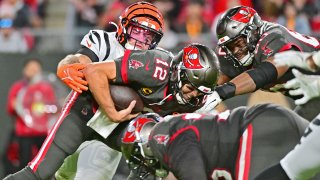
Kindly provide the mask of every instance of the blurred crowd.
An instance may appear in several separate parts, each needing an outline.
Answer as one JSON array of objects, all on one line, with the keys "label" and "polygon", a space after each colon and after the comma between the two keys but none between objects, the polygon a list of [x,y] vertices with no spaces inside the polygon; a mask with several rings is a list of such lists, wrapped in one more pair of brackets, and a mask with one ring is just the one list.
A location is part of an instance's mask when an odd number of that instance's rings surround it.
[{"label": "blurred crowd", "polygon": [[[165,34],[160,43],[161,47],[171,50],[179,49],[189,42],[199,42],[214,47],[216,43],[215,28],[215,23],[222,12],[231,7],[238,5],[245,5],[255,8],[264,20],[276,22],[300,33],[320,37],[320,1],[314,0],[230,0],[178,0],[174,1],[168,0],[146,0],[156,5],[164,15],[165,19]],[[19,52],[24,53],[36,49],[39,37],[33,33],[35,29],[43,29],[45,30],[51,27],[46,27],[47,15],[47,7],[56,5],[48,0],[0,0],[0,52]],[[110,22],[118,23],[118,17],[125,8],[136,0],[115,0],[111,1],[103,0],[71,0],[68,2],[71,6],[74,13],[68,13],[68,16],[72,16],[72,28],[97,29],[103,29],[107,31],[114,31],[117,27]],[[85,34],[77,34],[80,37]]]}]

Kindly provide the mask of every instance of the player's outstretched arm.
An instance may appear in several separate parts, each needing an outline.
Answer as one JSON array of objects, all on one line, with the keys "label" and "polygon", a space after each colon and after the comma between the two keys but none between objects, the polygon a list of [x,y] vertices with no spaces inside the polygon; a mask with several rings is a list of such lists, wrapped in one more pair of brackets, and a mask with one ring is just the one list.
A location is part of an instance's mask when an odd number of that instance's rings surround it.
[{"label": "player's outstretched arm", "polygon": [[93,63],[89,64],[83,71],[86,79],[89,85],[89,88],[95,99],[99,105],[110,119],[115,122],[120,122],[125,121],[131,119],[138,114],[130,114],[135,105],[136,101],[132,101],[129,106],[129,107],[118,112],[115,108],[114,103],[110,94],[109,81],[111,82],[115,80],[116,76],[116,66],[114,61],[106,61],[108,62]]}]

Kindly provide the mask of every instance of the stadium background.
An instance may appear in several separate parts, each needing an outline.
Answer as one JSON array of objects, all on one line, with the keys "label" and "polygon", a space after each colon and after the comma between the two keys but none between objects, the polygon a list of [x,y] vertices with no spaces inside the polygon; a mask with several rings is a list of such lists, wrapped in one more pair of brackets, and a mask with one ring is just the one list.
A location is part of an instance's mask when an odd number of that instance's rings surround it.
[{"label": "stadium background", "polygon": [[[7,2],[22,2],[26,7],[30,9],[28,17],[28,23],[21,23],[14,24],[14,29],[23,35],[27,41],[28,46],[26,50],[21,53],[19,50],[10,52],[1,51],[2,43],[0,40],[0,152],[1,158],[5,153],[9,137],[13,127],[13,121],[7,114],[6,107],[8,92],[11,85],[21,77],[21,71],[24,60],[31,58],[36,58],[42,61],[44,70],[49,73],[54,74],[56,70],[57,63],[69,53],[75,53],[79,47],[79,43],[83,35],[87,33],[89,29],[99,29],[114,30],[113,26],[107,24],[106,22],[112,21],[116,22],[119,14],[126,5],[137,1],[133,0],[51,0],[0,0],[0,19],[4,17],[5,12],[9,11],[8,7],[3,5]],[[281,17],[285,18],[281,3],[285,4],[288,0],[217,0],[175,0],[174,1],[166,0],[150,1],[155,3],[164,14],[167,19],[166,24],[171,26],[164,29],[165,36],[159,45],[175,53],[186,44],[190,42],[199,42],[215,49],[216,39],[213,31],[215,19],[226,8],[241,4],[251,6],[257,9],[258,13],[266,20],[278,22]],[[302,32],[308,26],[310,31],[307,34],[320,38],[320,4],[319,0],[294,0],[297,4],[304,2],[301,9],[295,11],[299,14],[296,17],[308,19],[305,24],[300,24]],[[231,109],[241,105],[250,105],[259,102],[274,102],[292,108],[293,104],[291,100],[278,94],[266,94],[262,92],[253,94],[239,96],[224,102],[226,107]],[[187,24],[196,18],[196,22],[192,24],[200,23],[201,30],[195,27],[191,27]],[[0,160],[0,178],[4,176],[3,165]]]}]

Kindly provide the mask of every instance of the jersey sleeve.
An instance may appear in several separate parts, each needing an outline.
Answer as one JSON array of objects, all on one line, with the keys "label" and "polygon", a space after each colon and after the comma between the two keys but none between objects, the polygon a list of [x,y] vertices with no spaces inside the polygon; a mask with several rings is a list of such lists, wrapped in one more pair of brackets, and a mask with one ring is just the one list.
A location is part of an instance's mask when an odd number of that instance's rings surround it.
[{"label": "jersey sleeve", "polygon": [[259,61],[258,63],[263,61],[267,59],[268,57],[272,56],[276,53],[292,49],[293,48],[294,48],[293,44],[286,39],[285,36],[282,35],[280,31],[273,31],[269,34],[267,33],[263,35],[262,36],[259,42],[255,51],[255,59]]},{"label": "jersey sleeve", "polygon": [[119,58],[115,60],[117,70],[116,83],[121,84],[129,84],[134,86],[134,84],[147,87],[154,87],[158,85],[158,84],[162,84],[168,82],[170,69],[172,58],[169,54],[159,50],[144,50],[146,51],[138,50],[133,51],[129,50],[126,50],[123,57]]},{"label": "jersey sleeve", "polygon": [[110,52],[110,47],[109,34],[106,32],[102,30],[90,30],[89,33],[84,36],[80,44],[81,45],[81,49],[76,53],[79,53],[88,56],[93,62],[97,62],[105,60],[109,56]]}]

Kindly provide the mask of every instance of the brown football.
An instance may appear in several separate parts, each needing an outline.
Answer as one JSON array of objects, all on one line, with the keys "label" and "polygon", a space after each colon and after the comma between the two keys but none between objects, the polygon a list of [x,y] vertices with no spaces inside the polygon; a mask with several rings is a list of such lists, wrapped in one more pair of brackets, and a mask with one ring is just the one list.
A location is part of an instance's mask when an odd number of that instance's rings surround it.
[{"label": "brown football", "polygon": [[144,106],[142,100],[136,91],[135,91],[131,88],[126,86],[116,85],[110,85],[110,90],[111,96],[114,102],[115,106],[115,108],[119,111],[124,109],[128,107],[131,101],[136,100],[136,102],[135,106],[132,111],[132,113],[137,113],[142,111]]}]

